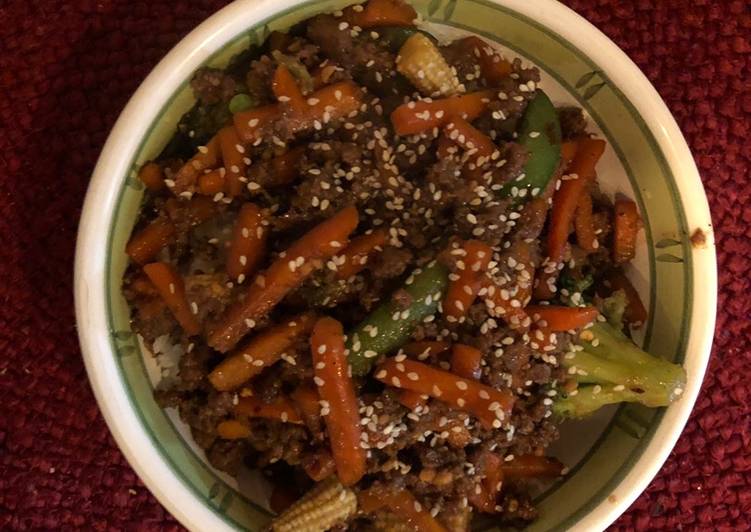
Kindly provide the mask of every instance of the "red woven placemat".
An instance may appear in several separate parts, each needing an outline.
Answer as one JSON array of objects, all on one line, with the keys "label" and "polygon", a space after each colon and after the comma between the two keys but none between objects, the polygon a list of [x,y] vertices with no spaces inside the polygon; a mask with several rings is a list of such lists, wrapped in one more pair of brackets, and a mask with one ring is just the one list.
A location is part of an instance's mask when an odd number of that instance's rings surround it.
[{"label": "red woven placemat", "polygon": [[[0,0],[0,529],[112,529],[165,530],[181,528],[140,483],[110,437],[88,385],[75,334],[72,289],[72,268],[76,226],[86,186],[105,137],[131,93],[154,65],[187,32],[226,2],[219,0]],[[676,117],[696,157],[711,204],[717,239],[721,290],[714,354],[702,393],[684,433],[660,475],[613,528],[620,530],[751,530],[751,321],[751,34],[751,8],[746,0],[568,0],[568,4],[597,25],[631,56],[653,82]]]}]

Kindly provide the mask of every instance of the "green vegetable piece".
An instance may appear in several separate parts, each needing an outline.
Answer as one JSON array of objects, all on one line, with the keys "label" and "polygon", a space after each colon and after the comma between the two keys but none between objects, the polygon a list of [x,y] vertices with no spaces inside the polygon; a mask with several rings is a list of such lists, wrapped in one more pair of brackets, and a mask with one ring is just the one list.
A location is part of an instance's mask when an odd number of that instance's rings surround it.
[{"label": "green vegetable piece", "polygon": [[247,110],[253,108],[256,104],[253,99],[250,95],[244,93],[240,93],[235,95],[230,101],[228,105],[230,113],[235,113]]},{"label": "green vegetable piece", "polygon": [[683,367],[646,353],[615,328],[606,323],[597,323],[591,329],[593,340],[584,342],[582,351],[576,351],[564,357],[561,365],[571,369],[579,381],[588,385],[580,386],[576,394],[558,398],[554,404],[554,412],[561,417],[583,417],[606,405],[621,402],[637,402],[649,407],[659,407],[668,406],[680,396],[686,385],[686,373]]},{"label": "green vegetable piece", "polygon": [[524,178],[506,183],[499,193],[504,196],[512,196],[512,189],[538,189],[541,193],[548,184],[559,163],[561,155],[561,129],[557,112],[551,101],[543,91],[538,89],[534,98],[529,102],[522,120],[518,136],[518,142],[527,149],[529,156],[523,170]]},{"label": "green vegetable piece", "polygon": [[348,335],[347,348],[349,352],[349,361],[354,375],[362,376],[369,372],[373,363],[378,356],[392,352],[406,342],[418,324],[427,317],[435,313],[444,294],[448,281],[448,270],[441,264],[434,262],[422,270],[416,269],[406,281],[403,288],[411,298],[411,303],[407,309],[402,308],[391,298],[376,309]]}]

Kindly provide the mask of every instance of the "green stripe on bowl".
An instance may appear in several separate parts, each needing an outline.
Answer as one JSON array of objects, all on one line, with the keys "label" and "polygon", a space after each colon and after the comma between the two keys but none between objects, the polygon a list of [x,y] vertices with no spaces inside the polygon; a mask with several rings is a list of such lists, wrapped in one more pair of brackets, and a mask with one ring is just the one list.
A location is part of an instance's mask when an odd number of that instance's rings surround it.
[{"label": "green stripe on bowl", "polygon": [[[649,282],[650,319],[646,327],[645,346],[654,353],[669,353],[674,360],[682,362],[690,323],[692,264],[686,219],[670,169],[651,132],[623,93],[606,78],[601,69],[565,39],[526,17],[485,0],[421,0],[415,3],[420,14],[432,23],[468,30],[500,43],[533,61],[567,90],[601,128],[629,177],[630,189],[644,215],[649,261],[643,274]],[[127,261],[123,250],[138,212],[143,190],[133,178],[135,170],[145,161],[155,156],[167,142],[182,113],[194,103],[186,79],[153,121],[130,166],[132,175],[124,176],[117,207],[110,224],[107,251],[107,309],[113,352],[117,353],[119,373],[132,406],[154,446],[184,484],[231,527],[260,531],[271,517],[265,509],[237,491],[204,463],[185,441],[162,410],[155,404],[143,361],[144,356],[130,331],[129,312],[120,288]],[[528,530],[569,529],[591,509],[603,501],[641,455],[663,417],[663,410],[650,410],[634,405],[621,407],[599,437],[589,442],[590,450],[565,479],[537,498],[541,516]],[[231,39],[206,62],[213,66],[223,66],[236,51],[276,29],[282,29],[315,13],[342,7],[349,2],[333,0],[323,2],[307,1],[263,21]],[[484,529],[493,522],[485,520],[477,524]]]}]

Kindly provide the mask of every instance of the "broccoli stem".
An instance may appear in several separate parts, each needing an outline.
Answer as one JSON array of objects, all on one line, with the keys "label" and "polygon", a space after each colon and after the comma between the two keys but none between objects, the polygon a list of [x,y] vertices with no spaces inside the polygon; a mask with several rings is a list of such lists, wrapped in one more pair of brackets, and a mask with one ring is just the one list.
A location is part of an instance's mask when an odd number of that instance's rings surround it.
[{"label": "broccoli stem", "polygon": [[562,417],[582,417],[605,405],[621,402],[637,402],[650,407],[666,406],[673,402],[682,392],[686,382],[686,373],[682,367],[644,352],[627,337],[606,323],[597,323],[590,329],[584,331],[580,337],[584,340],[582,348],[565,356],[562,363],[581,385],[575,394],[559,398],[554,406],[554,412]]}]

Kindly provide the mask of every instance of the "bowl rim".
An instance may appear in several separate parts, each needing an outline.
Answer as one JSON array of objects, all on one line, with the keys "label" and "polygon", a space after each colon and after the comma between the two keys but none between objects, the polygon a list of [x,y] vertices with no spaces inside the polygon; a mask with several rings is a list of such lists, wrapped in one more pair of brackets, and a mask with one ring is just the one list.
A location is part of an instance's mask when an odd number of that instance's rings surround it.
[{"label": "bowl rim", "polygon": [[[143,482],[169,512],[188,528],[225,530],[228,526],[212,510],[202,504],[167,465],[153,446],[129,402],[119,379],[105,315],[106,231],[102,231],[113,213],[121,180],[110,176],[126,176],[128,166],[153,118],[175,91],[214,51],[252,25],[301,2],[297,0],[236,0],[207,19],[180,41],[158,64],[139,87],[121,113],[107,140],[93,173],[82,211],[76,246],[74,284],[76,316],[80,343],[90,383],[106,422],[119,447]],[[599,65],[607,65],[607,75],[624,93],[648,126],[675,177],[678,196],[685,209],[688,226],[702,228],[708,236],[704,248],[692,248],[694,297],[691,312],[691,327],[686,348],[689,378],[682,399],[668,409],[643,454],[614,490],[617,498],[598,504],[576,524],[580,530],[602,530],[614,521],[643,491],[662,465],[680,436],[698,395],[709,358],[714,330],[717,296],[717,271],[714,239],[708,202],[688,146],[668,108],[644,74],[611,40],[577,13],[554,0],[488,0],[531,18],[565,38]]]}]

